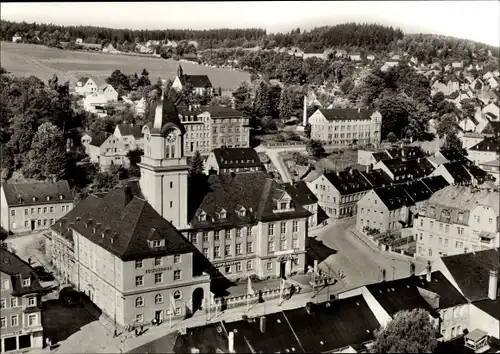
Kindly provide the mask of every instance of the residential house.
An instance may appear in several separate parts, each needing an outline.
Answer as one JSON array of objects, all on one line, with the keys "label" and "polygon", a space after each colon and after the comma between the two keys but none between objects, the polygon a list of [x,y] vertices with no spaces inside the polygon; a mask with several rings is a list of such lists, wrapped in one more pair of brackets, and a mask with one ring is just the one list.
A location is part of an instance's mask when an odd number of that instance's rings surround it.
[{"label": "residential house", "polygon": [[480,78],[476,78],[471,84],[470,86],[472,90],[473,90],[477,93],[483,92],[485,88],[485,86],[484,82]]},{"label": "residential house", "polygon": [[30,349],[42,349],[43,345],[43,331],[41,295],[44,289],[31,265],[24,261],[15,254],[7,250],[5,245],[1,245],[0,248],[0,291],[0,326],[1,330],[0,349],[1,353],[19,351],[26,351]]},{"label": "residential house", "polygon": [[450,95],[445,95],[445,100],[454,103],[459,109],[461,106],[460,101],[464,98],[459,91],[454,91],[449,94]]},{"label": "residential house", "polygon": [[376,146],[380,145],[381,137],[381,127],[382,115],[377,111],[372,110],[350,109],[338,109],[319,109],[309,117],[308,123],[311,125],[311,138],[319,140],[338,147],[345,146],[350,146],[358,144],[370,144]]},{"label": "residential house", "polygon": [[311,302],[304,307],[296,308],[268,314],[264,316],[229,322],[224,321],[195,328],[189,328],[186,334],[179,336],[173,350],[176,353],[199,352],[237,353],[253,352],[258,353],[268,352],[272,353],[283,352],[314,352],[347,353],[367,352],[375,339],[374,332],[379,329],[381,325],[376,314],[370,307],[369,303],[360,295],[339,300],[315,304]]},{"label": "residential house", "polygon": [[500,113],[500,107],[496,104],[492,102],[491,102],[482,109],[482,113],[486,115],[489,119],[491,121],[499,121]]},{"label": "residential house", "polygon": [[366,58],[368,59],[366,60],[373,61],[375,60],[375,56],[372,54],[368,54]]},{"label": "residential house", "polygon": [[75,206],[73,210],[51,227],[51,232],[45,235],[51,261],[59,272],[65,274],[76,289],[86,294],[109,318],[113,318],[119,326],[150,324],[153,319],[160,321],[168,319],[171,315],[178,319],[200,310],[205,299],[210,297],[210,276],[204,273],[202,267],[197,266],[198,251],[167,221],[132,187],[127,187],[113,190],[103,196],[90,195]]},{"label": "residential house", "polygon": [[357,62],[361,61],[361,54],[359,53],[351,53],[353,54],[349,54],[349,57],[351,61],[355,61]]},{"label": "residential house", "polygon": [[498,288],[498,270],[500,266],[499,249],[494,248],[475,252],[461,253],[440,258],[433,263],[433,267],[440,270],[447,277],[450,282],[469,302],[469,315],[470,319],[468,328],[469,334],[479,334],[476,339],[466,337],[466,345],[474,350],[482,349],[482,353],[487,347],[479,348],[484,343],[484,335],[488,335],[498,340],[500,337],[500,325],[499,320],[500,314],[498,310],[500,305],[500,292]]},{"label": "residential house", "polygon": [[134,107],[135,113],[140,116],[142,116],[145,114],[146,110],[146,101],[144,97],[137,101],[135,102]]},{"label": "residential house", "polygon": [[452,64],[452,68],[455,69],[463,69],[463,63],[461,62],[453,62]]},{"label": "residential house", "polygon": [[217,148],[211,151],[204,164],[204,170],[206,174],[214,174],[233,173],[250,172],[261,171],[265,170],[263,164],[262,164],[256,151],[252,148]]},{"label": "residential house", "polygon": [[308,187],[305,181],[294,181],[283,185],[286,191],[290,196],[296,205],[299,205],[311,213],[307,221],[307,228],[313,228],[318,225],[318,198],[314,194]]},{"label": "residential house", "polygon": [[347,51],[345,50],[336,50],[335,57],[338,58],[344,57],[347,56]]},{"label": "residential house", "polygon": [[[454,92],[458,92],[460,89],[460,85],[459,81],[455,80],[449,80],[445,83],[444,83],[440,81],[435,81],[431,87],[431,94],[434,95],[438,92],[442,92],[445,96],[449,96],[453,94]],[[455,98],[450,98],[453,99]]]},{"label": "residential house", "polygon": [[389,149],[385,149],[384,151],[374,151],[358,149],[358,164],[365,165],[365,166],[372,165],[376,165],[379,161],[384,160],[388,160],[396,158],[404,158],[408,159],[423,158],[425,157],[425,153],[417,146],[404,146],[402,144],[400,148],[395,146]]},{"label": "residential house", "polygon": [[118,101],[118,94],[116,90],[114,89],[112,85],[108,84],[104,84],[99,87],[99,92],[102,93],[108,102],[114,102]]},{"label": "residential house", "polygon": [[410,181],[430,176],[434,169],[433,165],[425,158],[406,159],[404,156],[399,158],[381,160],[372,168],[377,169],[382,169],[392,179],[394,183],[398,183]]},{"label": "residential house", "polygon": [[375,151],[360,149],[358,149],[358,159],[357,163],[366,166],[372,166],[384,159],[389,159],[391,158],[389,154],[384,150],[385,151]]},{"label": "residential house", "polygon": [[102,93],[96,93],[94,94],[90,94],[85,97],[83,101],[83,106],[86,111],[90,113],[98,114],[100,118],[107,115],[105,108],[108,103],[107,97]]},{"label": "residential house", "polygon": [[144,144],[142,132],[142,126],[137,124],[118,124],[115,128],[113,135],[120,139],[123,143],[125,151],[134,150],[140,149],[143,150]]},{"label": "residential house", "polygon": [[12,38],[12,42],[15,43],[17,43],[22,42],[22,38],[20,34],[16,32]]},{"label": "residential house", "polygon": [[437,192],[426,202],[419,206],[418,217],[413,226],[413,234],[417,242],[417,255],[433,260],[442,255],[451,255],[495,247],[499,246],[498,221],[499,214],[498,191],[487,188],[481,188],[466,186],[449,186]]},{"label": "residential house", "polygon": [[7,231],[17,233],[43,229],[47,228],[73,208],[73,196],[71,190],[67,181],[60,181],[53,183],[4,183],[1,187],[0,203],[1,207],[1,226]]},{"label": "residential house", "polygon": [[487,84],[491,90],[495,90],[499,85],[499,79],[496,77],[492,77],[487,80]]},{"label": "residential house", "polygon": [[306,48],[303,53],[303,59],[305,60],[309,58],[314,58],[325,59],[324,51],[323,49],[307,48]]},{"label": "residential house", "polygon": [[78,95],[85,96],[98,93],[99,90],[97,85],[93,79],[89,77],[82,77],[76,82],[75,91]]},{"label": "residential house", "polygon": [[102,52],[114,54],[119,53],[121,53],[117,50],[116,50],[114,46],[110,43],[102,49]]},{"label": "residential house", "polygon": [[181,68],[180,64],[177,70],[177,75],[174,80],[172,84],[173,88],[179,91],[187,87],[191,87],[196,94],[200,95],[204,95],[206,94],[210,96],[214,95],[214,90],[211,81],[207,75],[192,75],[184,74],[182,67]]},{"label": "residential house", "polygon": [[94,163],[98,163],[101,171],[107,171],[113,165],[123,166],[123,167],[128,168],[130,162],[126,155],[127,155],[128,150],[126,150],[124,141],[115,135],[102,132],[97,134],[88,131],[82,138],[82,145],[84,146],[86,154],[90,155],[90,161]]},{"label": "residential house", "polygon": [[314,194],[318,200],[318,204],[326,213],[329,217],[336,218],[342,218],[351,216],[356,214],[356,203],[373,187],[358,170],[352,170],[347,171],[340,171],[319,175],[314,179],[307,182],[307,186]]},{"label": "residential house", "polygon": [[490,175],[495,178],[495,182],[498,187],[500,184],[500,161],[498,157],[494,160],[490,161],[486,161],[479,164],[479,167]]},{"label": "residential house", "polygon": [[494,137],[487,137],[477,144],[467,149],[469,159],[479,166],[482,162],[492,161],[498,158],[500,150],[499,149],[500,147],[498,142],[498,138]]},{"label": "residential house", "polygon": [[471,162],[463,164],[465,163],[456,161],[454,162],[447,162],[440,165],[432,172],[431,176],[440,176],[444,177],[449,184],[458,185],[472,185],[481,184],[488,180],[488,174],[472,163]]}]

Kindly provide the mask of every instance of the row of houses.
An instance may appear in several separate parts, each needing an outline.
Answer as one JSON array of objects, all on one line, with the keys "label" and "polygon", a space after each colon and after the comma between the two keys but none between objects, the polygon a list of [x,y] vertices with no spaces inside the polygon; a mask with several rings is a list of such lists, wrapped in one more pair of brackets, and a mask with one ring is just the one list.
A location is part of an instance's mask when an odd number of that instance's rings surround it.
[{"label": "row of houses", "polygon": [[421,275],[413,274],[407,278],[388,280],[383,274],[380,282],[367,285],[339,294],[335,300],[317,304],[311,302],[302,307],[231,322],[222,321],[188,329],[185,334],[179,334],[171,346],[174,353],[197,352],[219,352],[224,353],[247,352],[299,352],[368,353],[375,340],[375,331],[387,325],[399,311],[418,309],[429,311],[429,319],[439,334],[437,352],[449,352],[450,344],[455,344],[454,349],[463,352],[485,352],[498,350],[499,328],[499,307],[498,269],[500,265],[497,249],[442,258],[427,267]]}]

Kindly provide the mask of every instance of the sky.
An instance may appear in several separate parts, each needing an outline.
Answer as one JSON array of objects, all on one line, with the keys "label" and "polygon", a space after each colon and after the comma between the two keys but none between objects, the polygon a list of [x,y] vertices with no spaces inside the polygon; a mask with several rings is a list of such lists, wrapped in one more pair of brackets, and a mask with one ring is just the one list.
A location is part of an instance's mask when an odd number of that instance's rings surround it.
[{"label": "sky", "polygon": [[401,28],[406,33],[432,33],[468,39],[498,46],[500,45],[500,2],[495,0],[485,1],[328,1],[259,2],[169,2],[85,3],[1,3],[1,16],[2,20],[51,23],[62,25],[91,25],[115,28],[150,29],[182,28],[199,29],[224,28],[264,28],[269,32],[286,32],[294,28],[309,29],[317,26],[332,25],[348,22],[362,22],[383,24]]}]

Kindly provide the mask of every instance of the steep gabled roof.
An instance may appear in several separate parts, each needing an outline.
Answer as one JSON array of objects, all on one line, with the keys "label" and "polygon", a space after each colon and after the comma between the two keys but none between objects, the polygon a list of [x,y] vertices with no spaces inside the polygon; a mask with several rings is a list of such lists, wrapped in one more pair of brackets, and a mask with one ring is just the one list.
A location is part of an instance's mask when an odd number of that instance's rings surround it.
[{"label": "steep gabled roof", "polygon": [[122,136],[126,135],[130,135],[134,136],[135,139],[141,139],[142,137],[142,129],[141,125],[137,124],[136,125],[132,124],[118,124],[117,126]]},{"label": "steep gabled roof", "polygon": [[[11,279],[12,289],[12,295],[17,296],[27,294],[41,292],[43,288],[40,283],[36,274],[31,266],[15,254],[9,251],[4,247],[0,247],[0,272],[9,275]],[[30,286],[23,286],[23,280],[28,278],[30,279]]]},{"label": "steep gabled roof", "polygon": [[90,78],[88,77],[84,77],[80,78],[77,82],[78,84],[78,82],[81,83],[82,86],[85,85]]},{"label": "steep gabled roof", "polygon": [[388,186],[376,188],[373,190],[383,203],[390,211],[399,209],[405,206],[410,206],[414,205],[414,202],[406,192],[403,185],[394,185],[392,186]]},{"label": "steep gabled roof", "polygon": [[366,191],[372,188],[370,184],[361,174],[358,170],[351,169],[350,171],[340,171],[329,173],[324,174],[324,177],[338,190],[341,195],[347,195],[361,192]]},{"label": "steep gabled roof", "polygon": [[206,75],[191,75],[185,74],[180,77],[181,84],[184,86],[187,84],[189,84],[193,86],[193,88],[211,88],[212,84],[208,76]]},{"label": "steep gabled roof", "polygon": [[448,172],[452,177],[454,179],[455,183],[471,183],[472,181],[472,177],[462,163],[458,162],[451,162],[443,164],[443,166]]},{"label": "steep gabled roof", "polygon": [[471,147],[469,150],[487,152],[494,152],[498,153],[499,152],[499,148],[498,139],[494,137],[488,137],[483,140],[477,144]]},{"label": "steep gabled roof", "polygon": [[[20,183],[16,184],[12,183],[4,183],[2,187],[4,191],[8,207],[26,205],[33,205],[43,203],[67,203],[73,201],[73,196],[70,188],[68,182],[63,180],[55,183]],[[49,197],[50,201],[47,201],[47,197]]]},{"label": "steep gabled roof", "polygon": [[341,120],[369,120],[371,116],[376,110],[369,110],[347,109],[333,108],[331,109],[318,109],[322,114],[328,121]]},{"label": "steep gabled roof", "polygon": [[285,183],[283,186],[285,190],[295,203],[302,206],[310,205],[318,202],[318,199],[307,186],[307,184],[303,181],[294,181],[296,182]]},{"label": "steep gabled roof", "polygon": [[190,112],[189,107],[183,106],[178,106],[177,108],[180,115],[185,116],[196,116],[203,113],[208,112],[212,118],[230,118],[239,117],[243,116],[243,113],[230,107],[201,106],[193,108]]},{"label": "steep gabled roof", "polygon": [[98,147],[102,146],[102,145],[107,139],[111,134],[107,132],[102,131],[98,133],[92,132],[87,132],[87,133],[91,138],[90,145]]},{"label": "steep gabled roof", "polygon": [[217,148],[211,151],[215,156],[219,168],[240,168],[261,167],[263,166],[255,149],[251,148]]},{"label": "steep gabled roof", "polygon": [[371,170],[368,172],[364,171],[360,171],[360,173],[370,184],[373,188],[388,185],[392,182],[392,180],[388,174],[387,176],[387,173],[381,169],[377,169],[375,170]]}]

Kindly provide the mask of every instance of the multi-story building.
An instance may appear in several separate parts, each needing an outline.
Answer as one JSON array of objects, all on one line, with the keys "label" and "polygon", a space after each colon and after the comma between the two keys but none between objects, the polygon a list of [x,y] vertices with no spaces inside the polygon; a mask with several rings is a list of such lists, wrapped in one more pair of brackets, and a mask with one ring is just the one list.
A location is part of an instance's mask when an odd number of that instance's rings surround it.
[{"label": "multi-story building", "polygon": [[477,165],[482,164],[480,163],[492,161],[499,157],[500,147],[498,143],[498,139],[494,137],[486,138],[477,144],[473,146],[468,149],[468,158],[472,161]]},{"label": "multi-story building", "polygon": [[420,148],[416,146],[402,146],[401,148],[395,147],[381,151],[372,151],[368,150],[358,149],[358,163],[365,166],[369,165],[373,165],[377,164],[380,160],[388,160],[398,158],[413,159],[420,158],[424,158],[425,156],[424,152]]},{"label": "multi-story building", "polygon": [[140,184],[142,193],[160,215],[169,220],[224,274],[233,275],[257,274],[259,276],[284,275],[305,270],[305,238],[307,234],[306,220],[312,214],[295,203],[285,190],[263,172],[259,172],[209,176],[207,183],[191,187],[188,194],[188,173],[189,169],[184,152],[185,131],[173,104],[162,100],[157,103],[154,109],[156,113],[154,121],[143,128],[145,139],[144,155],[140,164],[141,172]]},{"label": "multi-story building", "polygon": [[341,171],[319,175],[314,179],[306,183],[308,187],[317,198],[319,206],[324,210],[329,217],[336,218],[342,218],[352,216],[356,214],[356,204],[369,190],[373,188],[371,184],[367,181],[359,171],[351,169],[349,172]]},{"label": "multi-story building", "polygon": [[380,160],[373,168],[382,170],[396,183],[401,183],[411,181],[429,176],[434,170],[433,165],[425,158],[421,158],[407,159],[403,157],[396,158],[385,160]]},{"label": "multi-story building", "polygon": [[55,183],[23,183],[19,184],[5,183],[1,186],[0,204],[1,208],[1,226],[6,230],[15,233],[44,229],[55,223],[55,221],[62,217],[73,208],[73,197],[71,190],[67,181],[59,181]]},{"label": "multi-story building", "polygon": [[47,252],[56,269],[80,291],[85,293],[118,326],[147,323],[154,319],[165,320],[171,315],[176,317],[186,315],[185,309],[193,313],[202,307],[203,301],[210,296],[209,275],[204,274],[202,269],[195,266],[195,260],[199,253],[173,226],[160,215],[144,199],[137,196],[129,186],[122,189],[114,190],[102,197],[91,195],[76,205],[73,210],[51,227],[50,232],[46,234]]},{"label": "multi-story building", "polygon": [[265,170],[263,165],[256,150],[252,148],[217,148],[212,150],[204,163],[204,170],[206,174],[236,173],[261,171]]},{"label": "multi-story building", "polygon": [[172,83],[172,87],[177,90],[181,90],[191,86],[193,92],[199,95],[206,95],[213,96],[214,92],[212,84],[208,76],[206,75],[193,75],[185,74],[181,66],[179,64],[177,71],[177,75]]},{"label": "multi-story building", "polygon": [[1,353],[20,350],[28,350],[32,348],[37,348],[41,349],[43,345],[43,329],[42,324],[41,293],[44,289],[41,284],[31,266],[16,255],[8,251],[4,246],[0,246],[0,303]]},{"label": "multi-story building", "polygon": [[104,96],[108,102],[114,102],[118,101],[118,93],[114,88],[113,86],[107,83],[105,83],[99,87],[99,92],[104,95]]},{"label": "multi-story building", "polygon": [[87,132],[82,136],[81,140],[86,152],[90,156],[90,161],[98,164],[101,171],[106,171],[113,165],[123,166],[123,167],[128,168],[130,162],[127,156],[129,150],[125,149],[125,143],[123,139],[111,134],[105,132],[101,132],[97,134],[92,132]]},{"label": "multi-story building", "polygon": [[498,201],[500,196],[498,190],[466,186],[449,186],[437,192],[426,202],[419,207],[418,216],[414,223],[413,230],[414,237],[417,241],[417,254],[422,257],[434,259],[440,256],[452,255],[496,247],[499,247],[499,205]]},{"label": "multi-story building", "polygon": [[142,125],[126,124],[118,124],[115,129],[113,134],[119,139],[123,142],[125,151],[143,149],[144,143],[142,133]]},{"label": "multi-story building", "polygon": [[494,178],[495,178],[495,183],[498,187],[500,184],[500,160],[498,157],[494,160],[480,163],[479,167]]},{"label": "multi-story building", "polygon": [[374,146],[379,146],[381,139],[381,128],[382,116],[378,111],[355,109],[319,109],[310,116],[308,122],[311,126],[311,138],[321,141],[330,145],[339,146],[365,145],[370,144]]},{"label": "multi-story building", "polygon": [[293,181],[295,182],[286,183],[283,185],[286,191],[291,197],[295,204],[301,206],[307,210],[312,214],[307,221],[307,227],[310,228],[316,227],[318,224],[318,198],[312,192],[308,187],[305,181]]}]

